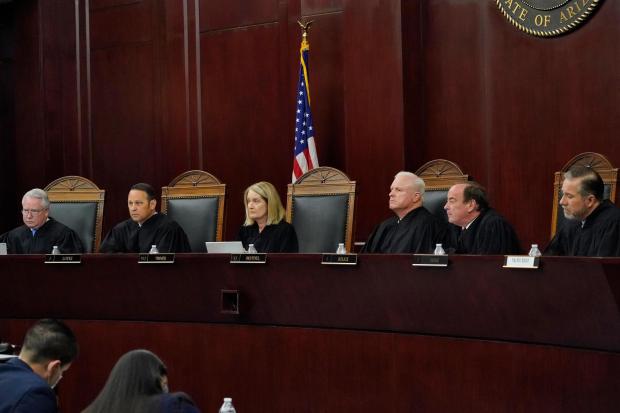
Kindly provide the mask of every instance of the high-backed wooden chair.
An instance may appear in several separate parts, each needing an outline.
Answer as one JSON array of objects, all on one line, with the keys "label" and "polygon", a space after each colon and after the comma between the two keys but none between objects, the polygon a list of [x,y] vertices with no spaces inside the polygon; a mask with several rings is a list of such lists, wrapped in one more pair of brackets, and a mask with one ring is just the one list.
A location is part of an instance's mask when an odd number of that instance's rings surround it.
[{"label": "high-backed wooden chair", "polygon": [[340,170],[329,167],[320,167],[307,172],[298,179],[295,184],[289,184],[287,194],[286,220],[294,226],[297,234],[299,245],[299,251],[303,253],[314,253],[335,252],[339,243],[344,243],[348,251],[351,251],[353,235],[353,223],[356,183]]},{"label": "high-backed wooden chair", "polygon": [[463,173],[459,166],[455,163],[444,159],[436,159],[426,163],[414,173],[425,181],[424,205],[430,212],[443,219],[447,222],[447,216],[444,207],[447,200],[447,194],[450,187],[455,184],[460,183],[464,183],[469,180],[469,176]]},{"label": "high-backed wooden chair", "polygon": [[221,183],[219,179],[209,173],[199,170],[191,170],[181,174],[172,180],[168,186],[162,187],[161,206],[161,212],[166,214],[179,224],[187,235],[193,252],[205,252],[205,241],[221,241],[223,228],[226,185]]},{"label": "high-backed wooden chair", "polygon": [[618,168],[614,168],[611,163],[604,155],[593,152],[587,152],[577,155],[567,162],[562,169],[554,173],[554,189],[552,213],[551,224],[551,239],[565,220],[563,213],[560,213],[559,202],[562,196],[561,190],[564,178],[564,173],[574,166],[583,166],[591,168],[599,174],[603,180],[604,184],[604,199],[608,199],[615,203],[616,188],[618,179]]},{"label": "high-backed wooden chair", "polygon": [[55,180],[45,187],[50,203],[50,216],[72,229],[79,235],[86,253],[97,252],[101,241],[102,226],[105,191],[86,178],[78,176],[66,176]]}]

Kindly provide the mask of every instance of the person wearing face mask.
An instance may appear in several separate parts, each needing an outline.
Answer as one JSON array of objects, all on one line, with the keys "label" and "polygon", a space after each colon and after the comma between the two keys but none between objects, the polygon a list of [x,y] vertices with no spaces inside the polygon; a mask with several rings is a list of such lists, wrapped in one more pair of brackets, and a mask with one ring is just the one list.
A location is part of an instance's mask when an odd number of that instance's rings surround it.
[{"label": "person wearing face mask", "polygon": [[294,227],[284,219],[285,211],[277,191],[271,183],[262,181],[249,186],[244,193],[244,199],[246,214],[246,219],[239,231],[238,238],[242,243],[244,248],[248,249],[249,244],[253,244],[258,253],[298,253],[298,240]]},{"label": "person wearing face mask", "polygon": [[199,413],[198,409],[188,395],[182,392],[174,393],[168,393],[168,385],[167,368],[157,355],[147,350],[137,349],[122,355],[113,368],[103,388],[97,397],[82,413]]},{"label": "person wearing face mask", "polygon": [[78,347],[76,339],[70,328],[60,321],[51,319],[42,319],[29,329],[25,337],[19,356],[0,365],[0,413],[29,413],[33,412],[42,413],[51,413],[58,412],[57,397],[53,389],[71,365],[78,352]]}]

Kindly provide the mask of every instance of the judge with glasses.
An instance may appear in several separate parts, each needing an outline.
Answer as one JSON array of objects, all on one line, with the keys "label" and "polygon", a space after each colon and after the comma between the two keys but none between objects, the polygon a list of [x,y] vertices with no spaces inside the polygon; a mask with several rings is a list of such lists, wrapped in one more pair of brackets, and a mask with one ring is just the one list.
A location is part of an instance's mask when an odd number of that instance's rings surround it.
[{"label": "judge with glasses", "polygon": [[50,212],[50,203],[46,192],[38,187],[25,193],[22,199],[22,207],[21,212],[24,225],[16,228],[0,236],[0,242],[7,243],[7,250],[9,254],[50,254],[54,246],[58,246],[61,253],[83,253],[83,246],[76,232],[49,216]]}]

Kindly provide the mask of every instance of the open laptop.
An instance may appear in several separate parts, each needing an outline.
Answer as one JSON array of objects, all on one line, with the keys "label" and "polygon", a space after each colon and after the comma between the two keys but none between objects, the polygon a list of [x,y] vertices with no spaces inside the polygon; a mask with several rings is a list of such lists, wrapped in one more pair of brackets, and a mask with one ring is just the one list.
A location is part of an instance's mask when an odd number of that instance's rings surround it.
[{"label": "open laptop", "polygon": [[209,253],[225,253],[229,254],[236,253],[244,253],[245,251],[241,242],[242,241],[225,241],[223,242],[205,242],[206,251]]}]

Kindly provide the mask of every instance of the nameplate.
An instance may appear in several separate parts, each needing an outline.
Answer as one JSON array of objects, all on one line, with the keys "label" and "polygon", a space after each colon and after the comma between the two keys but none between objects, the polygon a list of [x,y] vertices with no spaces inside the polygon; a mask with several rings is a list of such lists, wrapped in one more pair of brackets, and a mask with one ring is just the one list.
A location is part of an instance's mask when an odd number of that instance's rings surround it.
[{"label": "nameplate", "polygon": [[505,257],[503,268],[512,268],[531,269],[535,269],[539,268],[540,259],[539,257],[535,257],[519,255],[514,256],[510,255]]},{"label": "nameplate", "polygon": [[81,254],[47,254],[45,260],[45,264],[81,264]]},{"label": "nameplate", "polygon": [[447,267],[449,262],[448,255],[421,254],[414,254],[413,258],[414,262],[413,262],[412,266],[417,267]]},{"label": "nameplate", "polygon": [[339,254],[330,253],[322,255],[322,264],[329,265],[357,265],[358,261],[357,258],[357,254]]},{"label": "nameplate", "polygon": [[138,263],[141,264],[170,264],[174,263],[175,259],[175,253],[165,253],[151,254],[145,253],[143,254],[139,254],[139,258]]},{"label": "nameplate", "polygon": [[266,253],[240,253],[238,254],[231,254],[230,263],[241,264],[266,264]]}]

